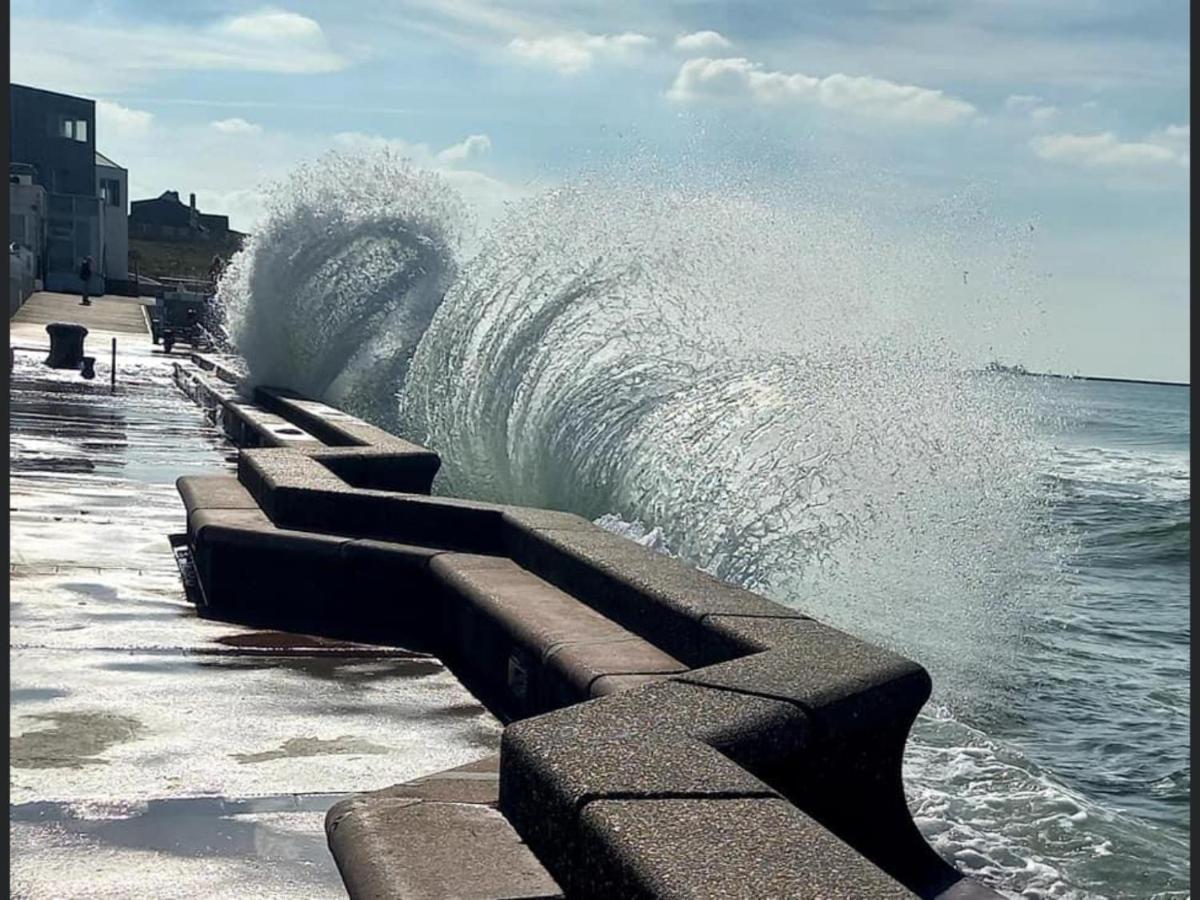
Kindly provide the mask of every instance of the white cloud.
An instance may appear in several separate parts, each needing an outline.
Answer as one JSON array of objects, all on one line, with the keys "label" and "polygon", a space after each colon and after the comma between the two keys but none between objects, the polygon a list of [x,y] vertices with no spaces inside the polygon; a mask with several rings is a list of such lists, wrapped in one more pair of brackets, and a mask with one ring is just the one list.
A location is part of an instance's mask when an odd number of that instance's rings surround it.
[{"label": "white cloud", "polygon": [[743,58],[699,58],[686,61],[666,95],[678,103],[705,100],[743,102],[767,105],[809,103],[875,118],[930,124],[944,124],[974,116],[977,110],[971,104],[945,95],[942,91],[901,84],[873,77],[835,74],[820,78],[803,74],[766,71],[760,65]]},{"label": "white cloud", "polygon": [[[198,70],[254,71],[280,73],[327,73],[345,68],[350,61],[332,49],[318,21],[292,12],[269,8],[201,25],[164,25],[129,22],[118,27],[52,19],[14,18],[12,24],[11,80],[50,89],[92,95],[154,81],[163,71]],[[104,55],[103,65],[81,64],[73,47],[129,48]]]},{"label": "white cloud", "polygon": [[1146,140],[1151,143],[1171,150],[1175,155],[1177,162],[1185,168],[1190,168],[1190,123],[1180,125],[1169,125],[1164,128],[1149,135]]},{"label": "white cloud", "polygon": [[195,35],[190,45],[186,42],[168,49],[170,55],[180,58],[176,68],[208,68],[239,69],[285,73],[318,73],[335,71],[346,67],[347,61],[331,50],[319,22],[302,15],[275,9],[266,9],[225,20]]},{"label": "white cloud", "polygon": [[429,167],[452,166],[483,155],[491,150],[491,140],[486,134],[472,134],[462,141],[435,152],[428,144],[410,142],[404,139],[360,132],[339,132],[331,138],[335,146],[348,150],[371,150],[389,148],[417,164]]},{"label": "white cloud", "polygon": [[263,130],[261,126],[247,121],[239,117],[224,119],[210,122],[212,128],[221,133],[231,135],[259,135]]},{"label": "white cloud", "polygon": [[1063,133],[1036,137],[1030,141],[1030,147],[1040,158],[1052,161],[1079,165],[1090,168],[1141,168],[1159,166],[1166,164],[1187,165],[1187,154],[1167,145],[1161,136],[1154,136],[1142,141],[1121,141],[1111,131],[1094,134]]},{"label": "white cloud", "polygon": [[1039,106],[1043,101],[1042,97],[1035,95],[1018,95],[1010,95],[1005,102],[1005,108],[1011,112],[1028,112]]},{"label": "white cloud", "polygon": [[637,59],[643,51],[656,43],[654,39],[642,34],[631,32],[617,34],[595,35],[582,32],[573,32],[538,38],[513,38],[507,47],[516,57],[529,64],[548,67],[566,76],[588,70],[596,61],[626,63]]},{"label": "white cloud", "polygon": [[146,134],[129,136],[102,149],[129,170],[131,198],[155,197],[168,189],[178,190],[184,196],[195,191],[199,207],[206,212],[230,215],[232,228],[253,232],[266,208],[264,190],[299,165],[317,159],[332,148],[351,153],[386,148],[410,160],[415,166],[435,171],[461,193],[481,224],[502,213],[505,203],[524,193],[527,189],[472,168],[472,162],[488,152],[492,141],[485,135],[476,133],[437,152],[426,143],[362,132],[318,133],[303,135],[263,128],[249,134],[216,129],[211,121],[189,125],[165,127],[153,122]]},{"label": "white cloud", "polygon": [[400,138],[386,137],[382,135],[351,131],[335,133],[332,137],[332,142],[337,148],[351,151],[366,150],[390,149],[417,163],[428,164],[435,156],[428,145],[423,143],[412,143]]},{"label": "white cloud", "polygon": [[478,228],[482,229],[503,214],[507,206],[536,191],[534,186],[513,184],[471,169],[448,168],[436,170],[459,194],[475,215]]},{"label": "white cloud", "polygon": [[1044,103],[1044,97],[1036,95],[1015,94],[1009,96],[1005,101],[1005,108],[1008,112],[1020,115],[1026,115],[1035,122],[1044,123],[1056,118],[1059,113],[1058,107]]},{"label": "white cloud", "polygon": [[733,43],[716,31],[705,30],[679,36],[675,42],[675,48],[695,52],[710,52],[731,47]]},{"label": "white cloud", "polygon": [[219,26],[220,30],[232,37],[260,41],[273,42],[281,40],[292,42],[313,43],[324,40],[322,29],[316,21],[298,14],[276,9],[266,9],[253,13],[235,17],[226,21]]},{"label": "white cloud", "polygon": [[469,136],[461,142],[444,149],[437,154],[437,160],[451,164],[458,163],[487,153],[491,148],[491,139],[485,134],[474,134]]},{"label": "white cloud", "polygon": [[132,109],[111,101],[99,100],[96,103],[96,125],[98,146],[107,141],[119,140],[129,137],[140,137],[148,133],[153,123],[153,114],[147,111]]}]

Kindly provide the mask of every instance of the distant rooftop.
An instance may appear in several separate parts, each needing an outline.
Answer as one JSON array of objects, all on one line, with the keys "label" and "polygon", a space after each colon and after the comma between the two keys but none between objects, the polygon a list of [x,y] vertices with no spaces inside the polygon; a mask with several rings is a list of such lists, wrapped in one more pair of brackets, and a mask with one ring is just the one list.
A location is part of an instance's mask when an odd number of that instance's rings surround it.
[{"label": "distant rooftop", "polygon": [[97,151],[95,154],[95,165],[121,169],[125,168],[104,155]]}]

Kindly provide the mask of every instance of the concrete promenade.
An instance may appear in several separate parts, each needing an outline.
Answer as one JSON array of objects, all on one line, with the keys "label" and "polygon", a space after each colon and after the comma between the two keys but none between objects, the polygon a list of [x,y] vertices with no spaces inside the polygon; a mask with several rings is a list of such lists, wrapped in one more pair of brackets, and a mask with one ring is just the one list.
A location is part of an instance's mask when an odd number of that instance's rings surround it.
[{"label": "concrete promenade", "polygon": [[[374,790],[496,754],[500,726],[436,659],[409,650],[322,639],[198,618],[185,596],[167,535],[185,531],[186,516],[173,483],[180,474],[233,472],[233,449],[171,382],[173,359],[151,344],[136,300],[103,298],[84,309],[73,296],[33,296],[13,322],[12,346],[18,347],[11,388],[10,813],[11,892],[19,898],[106,897],[344,897],[346,892],[326,845],[323,822],[328,807],[354,792]],[[91,329],[84,352],[97,357],[95,381],[42,366],[46,342],[43,320],[76,321]],[[119,341],[117,391],[109,393],[108,336]]]},{"label": "concrete promenade", "polygon": [[[138,298],[110,295],[92,297],[92,306],[81,306],[79,295],[42,291],[32,295],[10,321],[10,344],[21,346],[49,346],[45,325],[54,322],[72,322],[84,325],[90,330],[87,354],[100,358],[107,355],[110,338],[116,336],[120,342],[136,337],[145,337],[144,345],[150,345],[148,324],[142,308],[154,305],[154,299],[149,297]],[[144,342],[134,341],[140,347]]]}]

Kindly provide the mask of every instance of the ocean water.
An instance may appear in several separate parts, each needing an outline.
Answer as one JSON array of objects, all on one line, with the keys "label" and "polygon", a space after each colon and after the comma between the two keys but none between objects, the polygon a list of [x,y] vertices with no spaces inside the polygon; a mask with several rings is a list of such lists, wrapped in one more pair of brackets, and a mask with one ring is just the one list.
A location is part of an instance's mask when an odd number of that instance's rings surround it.
[{"label": "ocean water", "polygon": [[931,843],[961,866],[1021,896],[1190,897],[1190,601],[1190,387],[1059,379],[1013,379],[1031,384],[1043,408],[1045,425],[1034,445],[1053,528],[1067,547],[1060,580],[1025,626],[1021,647],[1003,673],[1010,687],[952,712],[936,704],[916,727],[907,762],[911,805]]},{"label": "ocean water", "polygon": [[[825,200],[620,182],[566,184],[523,203],[481,234],[472,235],[452,190],[386,152],[364,159],[336,155],[276,187],[267,220],[221,281],[219,296],[252,378],[320,396],[443,453],[437,492],[568,509],[922,662],[934,676],[935,694],[910,737],[905,774],[913,814],[931,843],[956,865],[1015,897],[1187,897],[1189,893],[1189,389],[983,373],[980,352],[1006,333],[1005,317],[1036,324],[1036,309],[956,294],[963,250],[933,226],[902,242],[878,222]],[[1021,291],[1021,280],[998,276],[985,289]]]}]

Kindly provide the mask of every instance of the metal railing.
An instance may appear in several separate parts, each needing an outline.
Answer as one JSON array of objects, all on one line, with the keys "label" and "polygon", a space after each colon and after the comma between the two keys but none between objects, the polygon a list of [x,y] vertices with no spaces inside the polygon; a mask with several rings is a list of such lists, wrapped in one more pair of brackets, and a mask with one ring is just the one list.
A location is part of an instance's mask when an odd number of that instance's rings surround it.
[{"label": "metal railing", "polygon": [[198,278],[174,277],[163,276],[155,279],[168,289],[179,289],[209,295],[216,294],[216,284],[213,280]]}]

